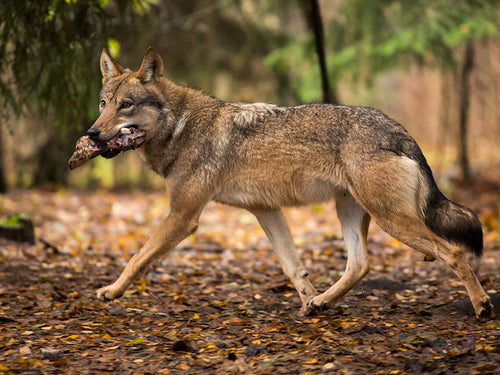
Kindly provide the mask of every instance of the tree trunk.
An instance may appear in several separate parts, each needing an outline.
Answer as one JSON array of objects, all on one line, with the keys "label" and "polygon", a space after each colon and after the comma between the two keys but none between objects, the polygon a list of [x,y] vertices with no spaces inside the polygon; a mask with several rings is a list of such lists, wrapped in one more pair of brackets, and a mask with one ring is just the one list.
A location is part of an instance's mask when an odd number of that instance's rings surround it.
[{"label": "tree trunk", "polygon": [[7,193],[8,188],[6,179],[5,172],[3,166],[3,161],[0,157],[0,194],[4,194]]},{"label": "tree trunk", "polygon": [[3,135],[3,131],[1,123],[0,126],[0,194],[3,194],[7,192],[7,181],[5,172],[4,167],[4,156]]},{"label": "tree trunk", "polygon": [[34,186],[50,185],[57,186],[64,186],[67,181],[67,173],[68,169],[67,164],[72,149],[67,145],[72,143],[71,142],[61,140],[60,137],[53,137],[41,146],[36,155],[36,169],[35,169],[32,182]]},{"label": "tree trunk", "polygon": [[33,178],[32,184],[35,186],[45,185],[52,186],[64,186],[67,184],[68,172],[68,160],[74,150],[76,141],[80,136],[85,134],[86,122],[80,121],[80,128],[73,128],[63,132],[54,127],[50,130],[51,134],[49,138],[36,152],[36,167]]},{"label": "tree trunk", "polygon": [[318,59],[322,82],[323,102],[335,104],[339,104],[337,96],[334,90],[331,88],[326,64],[326,60],[324,44],[324,33],[320,7],[319,6],[318,0],[302,0],[303,9],[308,27],[314,33],[316,51]]},{"label": "tree trunk", "polygon": [[470,76],[472,72],[474,60],[474,52],[472,42],[468,41],[465,48],[463,65],[460,74],[460,89],[459,118],[458,150],[458,156],[462,179],[468,179],[470,176],[470,167],[467,142],[468,126],[468,120],[470,101]]}]

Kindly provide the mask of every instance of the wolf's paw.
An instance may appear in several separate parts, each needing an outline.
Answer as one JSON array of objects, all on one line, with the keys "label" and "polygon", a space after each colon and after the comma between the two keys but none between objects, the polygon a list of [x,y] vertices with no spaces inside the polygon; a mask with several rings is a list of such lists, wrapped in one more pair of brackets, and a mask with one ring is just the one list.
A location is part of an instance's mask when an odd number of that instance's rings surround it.
[{"label": "wolf's paw", "polygon": [[477,314],[477,318],[480,320],[486,320],[494,317],[495,316],[493,306],[490,299],[489,298],[486,300],[481,302],[481,304],[482,310]]},{"label": "wolf's paw", "polygon": [[101,288],[96,291],[96,298],[102,301],[108,301],[119,298],[121,297],[122,293],[118,291],[114,288],[113,285],[114,284]]},{"label": "wolf's paw", "polygon": [[301,315],[304,316],[310,316],[315,315],[327,309],[328,307],[327,303],[318,301],[318,297],[320,296],[317,296],[312,298],[306,303],[308,304],[303,305],[301,309]]}]

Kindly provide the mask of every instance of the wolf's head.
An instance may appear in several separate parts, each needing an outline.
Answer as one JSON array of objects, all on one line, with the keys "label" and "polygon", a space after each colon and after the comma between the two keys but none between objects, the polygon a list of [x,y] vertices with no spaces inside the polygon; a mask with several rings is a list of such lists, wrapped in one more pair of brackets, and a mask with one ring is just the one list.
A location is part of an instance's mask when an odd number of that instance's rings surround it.
[{"label": "wolf's head", "polygon": [[146,131],[146,138],[152,136],[165,115],[166,105],[160,91],[160,79],[163,75],[163,62],[160,56],[153,48],[149,48],[144,56],[141,66],[137,72],[122,68],[109,54],[106,50],[102,51],[100,62],[101,71],[103,75],[103,85],[100,95],[100,115],[93,125],[88,129],[88,135],[94,140],[100,142],[106,142],[118,134],[122,128],[134,127]]}]

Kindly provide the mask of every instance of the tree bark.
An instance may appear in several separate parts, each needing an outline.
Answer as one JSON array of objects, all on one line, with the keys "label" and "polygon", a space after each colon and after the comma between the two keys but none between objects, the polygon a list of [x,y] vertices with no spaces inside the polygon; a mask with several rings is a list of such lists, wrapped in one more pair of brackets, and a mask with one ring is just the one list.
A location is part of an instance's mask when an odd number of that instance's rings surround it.
[{"label": "tree bark", "polygon": [[68,172],[67,161],[74,148],[74,143],[67,140],[63,140],[61,136],[54,136],[40,147],[37,151],[36,159],[37,163],[32,182],[34,186],[48,185],[63,186],[67,183],[67,174]]},{"label": "tree bark", "polygon": [[0,194],[4,194],[7,193],[8,188],[6,178],[5,172],[3,166],[3,159],[2,161],[0,157]]},{"label": "tree bark", "polygon": [[472,42],[468,41],[465,48],[463,65],[460,74],[460,92],[459,115],[458,153],[459,163],[462,178],[467,180],[470,176],[470,166],[467,141],[468,135],[468,119],[470,103],[470,76],[472,72],[474,63],[474,52]]},{"label": "tree bark", "polygon": [[318,0],[302,0],[303,8],[307,23],[309,28],[314,35],[315,39],[315,44],[321,76],[323,97],[323,102],[328,103],[339,104],[338,98],[335,92],[332,88],[329,81],[324,44],[324,32],[322,18]]},{"label": "tree bark", "polygon": [[4,156],[3,135],[3,131],[1,123],[0,125],[0,194],[2,194],[6,193],[8,188],[7,183],[7,181],[4,166]]},{"label": "tree bark", "polygon": [[79,127],[72,128],[66,131],[61,131],[54,127],[50,129],[50,136],[48,140],[40,146],[36,153],[35,159],[37,164],[33,177],[32,185],[37,186],[50,185],[57,186],[66,186],[68,178],[68,160],[74,151],[76,141],[80,136],[84,135],[88,125],[88,121],[80,120]]}]

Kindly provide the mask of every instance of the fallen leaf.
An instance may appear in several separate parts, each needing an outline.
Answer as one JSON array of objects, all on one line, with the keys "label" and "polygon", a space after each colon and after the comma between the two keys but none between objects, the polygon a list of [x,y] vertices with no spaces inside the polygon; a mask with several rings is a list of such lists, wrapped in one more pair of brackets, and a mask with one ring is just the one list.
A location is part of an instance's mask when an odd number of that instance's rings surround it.
[{"label": "fallen leaf", "polygon": [[26,355],[31,354],[32,351],[31,350],[29,346],[24,346],[19,349],[19,353],[22,355]]},{"label": "fallen leaf", "polygon": [[139,337],[132,340],[131,340],[125,344],[126,347],[130,347],[139,345],[143,343],[144,339],[144,337]]}]

